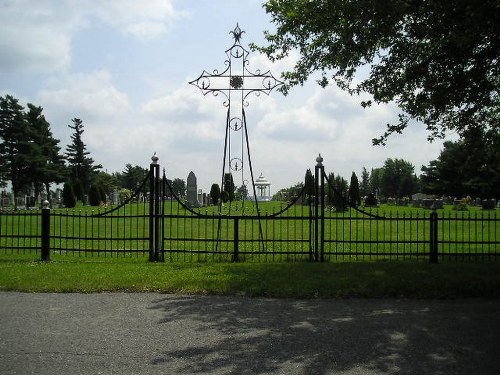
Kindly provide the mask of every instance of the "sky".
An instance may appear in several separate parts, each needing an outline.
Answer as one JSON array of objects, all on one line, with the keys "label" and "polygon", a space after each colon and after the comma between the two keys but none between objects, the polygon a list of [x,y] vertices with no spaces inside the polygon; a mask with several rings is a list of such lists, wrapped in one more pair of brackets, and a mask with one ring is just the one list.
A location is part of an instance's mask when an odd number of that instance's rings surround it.
[{"label": "sky", "polygon": [[[96,163],[102,164],[107,173],[123,171],[127,163],[148,168],[153,154],[157,153],[168,178],[186,179],[191,170],[197,177],[198,187],[208,192],[212,184],[221,182],[225,134],[226,112],[221,96],[206,95],[189,83],[204,71],[225,70],[226,51],[235,42],[230,33],[238,25],[244,32],[241,42],[246,49],[250,43],[265,44],[263,30],[273,30],[274,26],[262,7],[263,0],[25,0],[0,0],[0,95],[12,94],[23,105],[30,103],[43,107],[45,116],[64,152],[72,132],[68,126],[73,118],[80,118],[84,125],[83,140]],[[372,146],[371,139],[383,135],[387,124],[397,120],[397,108],[392,104],[361,108],[362,97],[352,97],[335,87],[320,88],[312,78],[305,85],[293,88],[287,96],[275,91],[268,95],[250,96],[245,110],[254,177],[262,174],[271,182],[271,194],[304,180],[306,168],[314,170],[316,156],[321,153],[326,171],[341,175],[349,181],[352,171],[360,178],[362,169],[381,168],[386,158],[399,158],[411,162],[419,175],[421,166],[438,157],[443,141],[428,142],[424,125],[415,123],[401,135],[393,135],[385,146]],[[270,71],[276,77],[293,66],[294,57],[273,63],[257,52],[249,52],[249,70]],[[243,179],[249,180],[249,172],[244,170]]]}]

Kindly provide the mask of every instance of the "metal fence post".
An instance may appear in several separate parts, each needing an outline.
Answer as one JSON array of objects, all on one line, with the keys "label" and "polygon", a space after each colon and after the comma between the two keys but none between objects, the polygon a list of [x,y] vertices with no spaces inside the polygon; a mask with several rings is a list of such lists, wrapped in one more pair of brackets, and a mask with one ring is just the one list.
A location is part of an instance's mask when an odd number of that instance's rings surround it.
[{"label": "metal fence post", "polygon": [[50,261],[50,210],[49,203],[46,199],[42,204],[43,205],[42,209],[41,230],[42,228],[41,239],[41,261]]},{"label": "metal fence post", "polygon": [[158,223],[159,215],[159,166],[158,162],[159,158],[155,152],[151,159],[153,161],[150,165],[150,181],[149,188],[150,186],[149,203],[149,261],[153,262],[159,260],[159,221]]},{"label": "metal fence post", "polygon": [[233,262],[238,262],[239,260],[239,219],[240,218],[236,217],[234,219],[234,240],[233,238],[234,246],[234,251]]},{"label": "metal fence post", "polygon": [[324,243],[324,167],[322,163],[324,161],[320,153],[316,159],[317,163],[315,167],[315,192],[314,215],[314,240],[315,244],[314,249],[314,253],[315,261],[323,261]]},{"label": "metal fence post", "polygon": [[432,211],[430,215],[430,263],[438,263],[438,216],[436,211],[434,207],[432,207]]},{"label": "metal fence post", "polygon": [[321,197],[320,204],[321,205],[320,212],[320,261],[323,262],[324,260],[325,227],[324,223],[325,211],[325,174],[324,167],[322,163],[323,157],[322,159],[320,154],[321,161],[318,163],[321,163],[320,169],[321,174],[320,183],[320,199]]}]

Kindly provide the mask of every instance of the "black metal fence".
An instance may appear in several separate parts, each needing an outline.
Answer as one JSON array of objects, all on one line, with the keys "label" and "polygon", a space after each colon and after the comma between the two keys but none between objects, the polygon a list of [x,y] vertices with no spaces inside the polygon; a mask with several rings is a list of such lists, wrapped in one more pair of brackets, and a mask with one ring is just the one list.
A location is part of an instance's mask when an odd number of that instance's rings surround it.
[{"label": "black metal fence", "polygon": [[[151,165],[150,175],[129,200],[118,206],[91,211],[43,208],[35,211],[0,211],[0,255],[35,254],[42,260],[66,256],[107,257],[142,257],[154,261],[252,261],[256,262],[275,261],[359,261],[382,260],[436,261],[462,260],[497,261],[500,254],[500,217],[496,211],[456,212],[418,209],[385,214],[376,210],[369,212],[352,209],[344,213],[335,212],[326,205],[324,190],[327,182],[322,163],[316,165],[314,195],[306,197],[305,190],[290,204],[283,206],[272,203],[258,205],[235,201],[222,207],[206,207],[191,209],[171,191],[167,179],[159,174],[159,166],[156,162]],[[149,195],[145,199],[141,191],[149,182]]]}]

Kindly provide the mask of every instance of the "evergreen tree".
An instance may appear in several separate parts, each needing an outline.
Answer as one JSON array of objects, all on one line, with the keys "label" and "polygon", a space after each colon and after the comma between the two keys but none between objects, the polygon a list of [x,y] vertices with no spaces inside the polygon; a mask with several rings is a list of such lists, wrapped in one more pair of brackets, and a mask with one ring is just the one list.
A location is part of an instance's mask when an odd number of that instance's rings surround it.
[{"label": "evergreen tree", "polygon": [[[129,163],[125,164],[125,168],[121,174],[118,174],[118,182],[122,188],[128,189],[134,192],[140,184],[144,181],[149,172],[147,168],[143,168],[137,165],[133,166]],[[147,189],[149,189],[149,185],[146,183]]]},{"label": "evergreen tree", "polygon": [[223,191],[227,193],[227,198],[230,202],[234,200],[235,186],[233,178],[231,173],[226,173],[224,174],[224,178]]},{"label": "evergreen tree", "polygon": [[219,201],[221,195],[221,191],[219,185],[215,183],[211,185],[210,196],[213,205],[217,205]]},{"label": "evergreen tree", "polygon": [[327,180],[328,182],[326,188],[327,204],[333,206],[337,212],[343,212],[347,210],[348,206],[348,185],[346,180],[342,177],[340,175],[336,176],[332,173],[330,173]]},{"label": "evergreen tree", "polygon": [[353,171],[352,173],[348,192],[349,202],[351,206],[358,207],[361,203],[361,199],[359,185],[358,179],[355,173]]},{"label": "evergreen tree", "polygon": [[49,124],[42,113],[43,109],[28,102],[28,111],[26,115],[26,120],[29,127],[31,136],[33,143],[30,158],[30,176],[35,188],[35,197],[38,197],[40,184],[44,184],[47,193],[50,193],[50,183],[61,183],[65,181],[67,171],[64,162],[64,158],[60,153],[59,141],[53,137]]},{"label": "evergreen tree", "polygon": [[67,182],[63,185],[62,197],[64,206],[67,208],[71,208],[75,207],[76,203],[76,200],[71,184]]},{"label": "evergreen tree", "polygon": [[34,145],[31,138],[30,130],[25,119],[24,108],[13,96],[8,95],[0,98],[0,178],[11,181],[14,196],[18,196],[24,186],[30,182],[30,157]]},{"label": "evergreen tree", "polygon": [[369,184],[370,175],[366,168],[364,167],[363,167],[361,175],[361,180],[359,188],[361,197],[362,196],[366,196],[370,191]]},{"label": "evergreen tree", "polygon": [[315,195],[315,181],[311,171],[311,169],[307,169],[306,171],[304,183],[305,187],[305,192],[304,190],[305,198],[305,203],[310,204],[312,204],[314,195]]},{"label": "evergreen tree", "polygon": [[84,131],[82,121],[77,118],[72,119],[73,125],[67,125],[74,131],[71,137],[71,144],[68,145],[66,149],[66,154],[70,176],[70,180],[74,187],[81,186],[81,191],[75,191],[78,200],[84,200],[83,194],[87,194],[91,185],[91,181],[97,170],[102,169],[102,165],[95,165],[93,159],[89,157],[90,153],[86,150],[86,146],[82,139],[82,135]]}]

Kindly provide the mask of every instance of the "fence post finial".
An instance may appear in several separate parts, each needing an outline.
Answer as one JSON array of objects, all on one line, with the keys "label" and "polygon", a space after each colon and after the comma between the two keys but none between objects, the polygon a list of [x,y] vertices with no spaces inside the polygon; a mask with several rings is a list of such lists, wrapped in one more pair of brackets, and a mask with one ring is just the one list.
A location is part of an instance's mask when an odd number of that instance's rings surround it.
[{"label": "fence post finial", "polygon": [[155,151],[152,157],[151,156],[152,164],[158,164],[159,157],[158,156],[156,152]]},{"label": "fence post finial", "polygon": [[321,166],[323,165],[322,163],[324,159],[323,158],[320,153],[316,159],[317,165],[317,166]]}]

